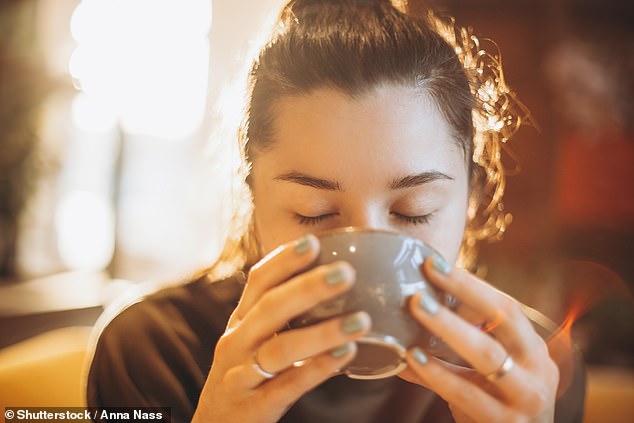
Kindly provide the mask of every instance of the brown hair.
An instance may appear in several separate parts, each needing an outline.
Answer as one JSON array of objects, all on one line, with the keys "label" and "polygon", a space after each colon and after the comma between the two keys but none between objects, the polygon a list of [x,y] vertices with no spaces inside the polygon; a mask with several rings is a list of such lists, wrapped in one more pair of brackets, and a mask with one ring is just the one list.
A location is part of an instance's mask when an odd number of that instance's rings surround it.
[{"label": "brown hair", "polygon": [[[246,165],[243,169],[243,181],[248,181],[248,167],[254,157],[274,142],[273,126],[276,101],[286,96],[306,95],[321,87],[333,88],[352,97],[358,96],[382,84],[394,84],[410,86],[431,96],[453,133],[455,140],[464,152],[470,171],[472,190],[468,223],[461,253],[461,263],[469,268],[474,262],[476,241],[503,233],[508,218],[500,204],[505,182],[498,147],[519,125],[520,119],[512,113],[514,104],[512,95],[505,85],[497,57],[482,52],[477,39],[466,29],[456,30],[452,24],[443,24],[432,15],[416,16],[407,13],[404,7],[389,0],[291,0],[283,9],[272,37],[254,62],[249,75],[249,99],[240,137],[242,154]],[[251,264],[259,258],[251,219],[252,209],[235,214],[234,227],[217,264],[228,266],[223,273]],[[250,201],[248,186],[243,186],[241,201]],[[492,117],[503,123],[487,129]]]},{"label": "brown hair", "polygon": [[265,147],[275,139],[272,130],[276,101],[282,97],[308,94],[319,88],[329,87],[354,97],[382,84],[398,84],[418,88],[432,96],[468,158],[472,150],[473,127],[471,117],[473,99],[466,74],[452,47],[422,18],[413,17],[399,11],[388,1],[325,1],[293,0],[285,7],[279,21],[279,30],[261,52],[250,73],[251,90],[247,120],[245,152],[248,160],[252,159],[252,153]]}]

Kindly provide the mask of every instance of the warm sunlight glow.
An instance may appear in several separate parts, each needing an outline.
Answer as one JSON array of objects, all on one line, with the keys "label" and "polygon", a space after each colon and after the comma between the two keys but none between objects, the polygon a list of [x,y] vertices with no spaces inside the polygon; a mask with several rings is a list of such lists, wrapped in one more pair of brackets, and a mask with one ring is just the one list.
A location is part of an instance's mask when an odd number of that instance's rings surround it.
[{"label": "warm sunlight glow", "polygon": [[79,93],[73,100],[71,107],[71,112],[72,120],[76,127],[88,133],[104,133],[112,131],[116,128],[117,120],[114,110],[107,107],[107,104],[101,102],[83,93]]},{"label": "warm sunlight glow", "polygon": [[104,269],[111,260],[114,249],[114,216],[107,199],[89,191],[72,191],[65,195],[59,204],[56,215],[56,227],[58,235],[58,245],[61,258],[64,264],[71,270],[79,270],[96,271]]},{"label": "warm sunlight glow", "polygon": [[115,111],[124,131],[131,133],[167,138],[182,138],[194,132],[202,121],[206,103],[209,62],[209,48],[208,35],[211,23],[211,0],[83,0],[74,11],[71,21],[71,32],[78,45],[69,62],[69,71],[78,87],[94,100]]}]

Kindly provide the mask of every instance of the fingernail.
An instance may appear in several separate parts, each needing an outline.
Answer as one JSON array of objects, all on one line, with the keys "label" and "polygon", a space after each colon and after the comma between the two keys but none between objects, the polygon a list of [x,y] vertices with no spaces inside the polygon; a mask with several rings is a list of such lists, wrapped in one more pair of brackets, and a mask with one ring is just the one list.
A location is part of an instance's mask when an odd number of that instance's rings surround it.
[{"label": "fingernail", "polygon": [[414,358],[419,364],[424,365],[428,363],[428,357],[420,348],[416,347],[412,350],[412,354]]},{"label": "fingernail", "polygon": [[296,241],[295,244],[294,249],[297,254],[302,254],[306,252],[310,249],[311,245],[311,241],[309,237],[307,236]]},{"label": "fingernail", "polygon": [[433,256],[432,254],[432,263],[435,270],[444,275],[448,275],[451,271],[451,266],[446,262],[444,258],[439,255],[434,254]]},{"label": "fingernail", "polygon": [[439,309],[439,303],[434,299],[432,294],[426,292],[422,292],[419,297],[419,306],[430,315],[433,315],[437,313]]},{"label": "fingernail", "polygon": [[338,285],[346,280],[346,275],[344,270],[341,266],[337,266],[328,270],[325,275],[325,282],[329,285]]},{"label": "fingernail", "polygon": [[335,358],[339,358],[345,355],[351,351],[353,349],[354,343],[350,342],[350,343],[345,344],[330,351],[331,356]]},{"label": "fingernail", "polygon": [[363,317],[365,313],[356,313],[352,315],[345,318],[342,322],[341,327],[344,332],[350,334],[357,332],[362,329],[364,329],[367,325],[367,321]]}]

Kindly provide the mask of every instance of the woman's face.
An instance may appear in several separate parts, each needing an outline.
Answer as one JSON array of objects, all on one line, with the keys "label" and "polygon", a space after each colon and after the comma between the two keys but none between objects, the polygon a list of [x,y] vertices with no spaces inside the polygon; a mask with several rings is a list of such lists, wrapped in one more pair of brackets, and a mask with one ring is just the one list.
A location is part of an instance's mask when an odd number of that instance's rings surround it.
[{"label": "woman's face", "polygon": [[356,226],[401,232],[430,244],[451,262],[456,260],[465,227],[468,191],[468,173],[463,151],[451,136],[449,127],[429,97],[412,88],[396,85],[379,87],[354,99],[334,89],[320,89],[307,96],[287,97],[277,103],[273,146],[258,153],[253,161],[252,184],[255,208],[255,225],[263,251],[268,252],[280,244],[306,234],[344,226]]}]

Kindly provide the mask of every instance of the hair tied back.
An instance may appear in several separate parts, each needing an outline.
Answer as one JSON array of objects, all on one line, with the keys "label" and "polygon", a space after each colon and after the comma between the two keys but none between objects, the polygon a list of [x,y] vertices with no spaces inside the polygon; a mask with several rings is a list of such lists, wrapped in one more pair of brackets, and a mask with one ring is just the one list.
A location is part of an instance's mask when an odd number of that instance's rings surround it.
[{"label": "hair tied back", "polygon": [[283,16],[287,18],[290,16],[297,20],[305,16],[311,15],[317,12],[317,9],[325,7],[351,7],[360,6],[364,7],[384,5],[388,7],[394,7],[403,12],[405,9],[406,0],[291,0],[285,5],[283,12]]}]

